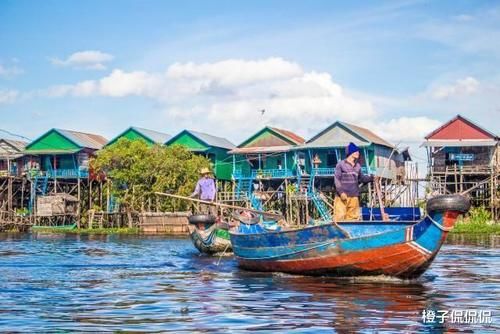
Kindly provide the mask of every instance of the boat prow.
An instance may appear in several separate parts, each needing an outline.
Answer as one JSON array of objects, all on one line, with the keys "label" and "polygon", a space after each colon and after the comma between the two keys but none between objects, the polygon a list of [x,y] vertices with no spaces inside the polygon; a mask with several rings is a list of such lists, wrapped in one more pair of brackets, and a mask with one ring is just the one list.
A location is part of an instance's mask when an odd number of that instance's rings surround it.
[{"label": "boat prow", "polygon": [[211,255],[219,253],[223,253],[232,252],[232,249],[229,234],[228,227],[217,223],[215,217],[210,215],[194,215],[189,217],[189,224],[188,226],[190,237],[194,245],[201,253]]}]

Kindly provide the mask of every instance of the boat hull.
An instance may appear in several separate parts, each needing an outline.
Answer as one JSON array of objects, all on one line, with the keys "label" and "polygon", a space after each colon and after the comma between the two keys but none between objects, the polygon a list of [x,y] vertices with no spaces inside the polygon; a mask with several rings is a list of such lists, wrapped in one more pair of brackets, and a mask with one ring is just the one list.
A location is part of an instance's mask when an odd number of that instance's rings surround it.
[{"label": "boat hull", "polygon": [[[248,235],[235,233],[231,233],[233,248],[240,267],[254,271],[274,271],[304,275],[341,276],[363,276],[384,275],[407,279],[419,277],[429,267],[442,245],[448,232],[453,226],[460,212],[456,211],[434,212],[418,222],[403,222],[392,224],[381,222],[355,222],[340,224],[342,230],[351,231],[354,235],[346,238],[340,235],[331,237],[333,223],[299,230],[302,234],[292,231],[281,232],[273,234],[267,233]],[[373,231],[361,233],[362,227],[356,224],[364,225]]]},{"label": "boat hull", "polygon": [[226,252],[232,252],[231,244],[227,230],[221,229],[217,227],[217,224],[213,224],[208,228],[204,230],[199,229],[196,225],[192,225],[188,225],[190,236],[194,246],[200,251],[200,253],[212,255],[214,254]]}]

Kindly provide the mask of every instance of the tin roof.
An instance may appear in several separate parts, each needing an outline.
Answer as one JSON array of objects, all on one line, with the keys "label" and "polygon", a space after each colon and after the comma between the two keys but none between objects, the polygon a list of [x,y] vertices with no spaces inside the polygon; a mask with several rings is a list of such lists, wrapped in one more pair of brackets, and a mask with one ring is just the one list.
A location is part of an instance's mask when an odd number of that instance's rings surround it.
[{"label": "tin roof", "polygon": [[[32,154],[56,154],[75,153],[85,148],[97,150],[101,149],[107,142],[107,139],[99,135],[70,130],[60,129],[54,129],[48,131],[30,143],[25,148],[24,153]],[[40,147],[34,150],[32,146],[39,144],[43,138],[51,134],[51,133],[55,133],[64,138],[75,146],[71,148],[65,147],[60,147],[59,144],[52,145],[44,143],[46,147]]]},{"label": "tin roof", "polygon": [[297,134],[288,130],[278,128],[274,127],[268,127],[271,129],[279,133],[292,141],[296,144],[301,144],[305,143],[305,139]]},{"label": "tin roof", "polygon": [[302,137],[288,130],[281,129],[274,127],[266,126],[261,129],[248,138],[238,145],[238,148],[249,147],[257,148],[260,147],[270,147],[293,146],[302,144],[306,141]]},{"label": "tin roof", "polygon": [[468,119],[460,115],[456,115],[456,116],[433,131],[426,136],[425,135],[425,139],[430,140],[460,140],[479,139],[483,140],[492,139],[498,139],[498,136],[475,123]]},{"label": "tin roof", "polygon": [[392,148],[394,148],[394,145],[393,145],[376,134],[370,130],[362,127],[347,123],[343,122],[341,122],[341,123],[368,140],[369,141],[373,143]]},{"label": "tin roof", "polygon": [[186,132],[190,134],[198,139],[208,146],[218,147],[221,148],[228,149],[228,150],[232,149],[236,146],[235,145],[231,143],[231,142],[224,138],[215,136],[201,132],[197,131],[189,130],[185,130],[176,136],[176,137],[180,135],[181,133]]},{"label": "tin roof", "polygon": [[82,148],[101,149],[108,141],[107,139],[99,135],[69,130],[61,129],[53,129],[58,132],[74,143]]},{"label": "tin roof", "polygon": [[162,144],[169,140],[172,136],[168,134],[161,132],[153,130],[143,128],[139,127],[132,127],[130,128],[134,130],[158,144]]},{"label": "tin roof", "polygon": [[16,151],[23,151],[27,144],[27,142],[23,141],[14,140],[8,139],[0,138],[0,142],[4,142],[5,143],[11,147]]},{"label": "tin roof", "polygon": [[344,147],[352,142],[359,146],[368,146],[373,143],[391,148],[394,148],[394,146],[374,133],[370,130],[362,127],[343,122],[337,121],[326,128],[309,140],[301,147],[310,148]]},{"label": "tin roof", "polygon": [[289,145],[285,146],[279,146],[257,147],[248,147],[236,148],[228,152],[228,153],[233,154],[251,154],[266,153],[285,152],[289,151],[294,147],[292,146]]},{"label": "tin roof", "polygon": [[23,155],[22,152],[26,146],[27,142],[15,140],[6,139],[0,138],[0,158],[17,158]]}]

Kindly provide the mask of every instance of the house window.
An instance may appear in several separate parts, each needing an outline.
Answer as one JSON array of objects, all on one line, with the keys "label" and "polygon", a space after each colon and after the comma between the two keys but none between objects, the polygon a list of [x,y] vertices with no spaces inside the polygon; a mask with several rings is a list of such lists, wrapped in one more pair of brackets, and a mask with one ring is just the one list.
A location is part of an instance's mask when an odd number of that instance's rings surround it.
[{"label": "house window", "polygon": [[277,169],[281,170],[282,168],[283,170],[282,162],[281,158],[277,158],[276,162],[277,166]]},{"label": "house window", "polygon": [[248,161],[252,169],[258,169],[259,167],[259,163],[257,158],[249,158]]},{"label": "house window", "polygon": [[328,168],[336,167],[337,163],[337,158],[335,152],[329,152],[326,157],[327,159],[326,164]]}]

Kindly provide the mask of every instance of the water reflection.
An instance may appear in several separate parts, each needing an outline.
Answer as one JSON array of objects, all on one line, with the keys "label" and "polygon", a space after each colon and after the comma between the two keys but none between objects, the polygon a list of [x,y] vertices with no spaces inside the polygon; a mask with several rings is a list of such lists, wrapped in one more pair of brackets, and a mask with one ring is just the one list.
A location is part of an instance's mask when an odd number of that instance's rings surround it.
[{"label": "water reflection", "polygon": [[268,330],[314,332],[324,330],[342,333],[383,331],[402,332],[499,331],[500,327],[494,323],[491,327],[453,324],[423,324],[421,317],[423,309],[441,310],[462,309],[489,309],[495,312],[499,309],[499,249],[480,246],[447,244],[429,271],[419,281],[403,281],[385,278],[371,279],[341,279],[306,277],[278,274],[249,272],[238,269],[233,257],[213,258],[199,255],[187,239],[170,239],[155,237],[52,235],[48,234],[28,235],[2,234],[0,241],[0,331],[103,331],[184,331],[217,332],[247,330]]},{"label": "water reflection", "polygon": [[500,235],[476,234],[466,234],[452,234],[447,237],[447,244],[464,245],[480,246],[492,248],[500,248]]}]

